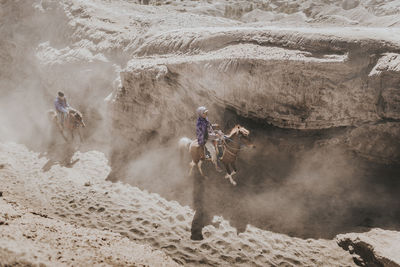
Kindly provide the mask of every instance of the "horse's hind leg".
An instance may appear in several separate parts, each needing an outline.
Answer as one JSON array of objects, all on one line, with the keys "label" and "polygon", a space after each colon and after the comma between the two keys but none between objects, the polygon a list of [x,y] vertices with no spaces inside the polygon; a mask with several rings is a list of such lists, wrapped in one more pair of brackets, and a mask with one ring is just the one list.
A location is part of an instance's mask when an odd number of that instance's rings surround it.
[{"label": "horse's hind leg", "polygon": [[201,167],[203,162],[201,159],[197,164],[198,168],[199,171],[201,175],[205,178],[207,178],[204,174]]},{"label": "horse's hind leg", "polygon": [[194,166],[196,165],[193,160],[192,160],[189,165],[190,165],[189,176],[191,176],[193,171]]}]

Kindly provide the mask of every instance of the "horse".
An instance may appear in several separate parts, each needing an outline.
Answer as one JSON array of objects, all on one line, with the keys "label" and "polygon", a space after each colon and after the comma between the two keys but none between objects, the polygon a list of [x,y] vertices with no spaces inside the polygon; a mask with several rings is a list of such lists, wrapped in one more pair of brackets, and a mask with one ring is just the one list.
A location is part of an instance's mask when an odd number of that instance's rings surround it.
[{"label": "horse", "polygon": [[84,123],[82,114],[77,110],[73,109],[69,109],[66,117],[64,121],[64,127],[62,126],[57,117],[57,112],[54,110],[49,110],[48,113],[49,118],[52,123],[56,125],[60,133],[66,142],[68,142],[67,138],[64,134],[64,129],[68,130],[71,136],[71,141],[73,141],[74,137],[74,132],[77,131],[80,138],[80,141],[83,142],[83,139],[80,131],[79,130],[80,127],[86,127],[85,123]]},{"label": "horse", "polygon": [[[225,167],[227,172],[225,178],[229,180],[234,187],[237,183],[234,181],[232,176],[236,174],[237,170],[236,165],[236,160],[239,153],[242,148],[242,143],[250,147],[255,147],[251,142],[249,137],[250,131],[240,125],[236,125],[230,132],[230,134],[224,137],[222,141],[223,155],[221,160]],[[190,168],[189,175],[191,175],[193,170],[194,166],[197,166],[200,173],[203,177],[206,177],[203,172],[201,166],[203,162],[202,155],[201,147],[197,144],[197,140],[192,140],[186,137],[184,137],[179,140],[178,144],[182,158],[184,150],[189,151],[193,161],[190,162]],[[232,167],[233,171],[230,171]]]},{"label": "horse", "polygon": [[239,153],[242,149],[242,143],[248,147],[255,148],[255,145],[251,141],[249,137],[250,131],[240,125],[236,125],[231,131],[229,135],[225,136],[222,141],[223,143],[223,154],[221,160],[225,167],[227,172],[225,176],[226,180],[228,178],[232,185],[236,186],[238,184],[233,179],[233,175],[237,174],[236,161]]}]

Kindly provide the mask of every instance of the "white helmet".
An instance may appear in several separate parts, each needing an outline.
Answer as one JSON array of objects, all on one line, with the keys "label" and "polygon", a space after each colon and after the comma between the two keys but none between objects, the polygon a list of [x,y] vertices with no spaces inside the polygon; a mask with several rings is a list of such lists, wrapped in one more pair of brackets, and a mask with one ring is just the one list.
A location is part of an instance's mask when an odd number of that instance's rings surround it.
[{"label": "white helmet", "polygon": [[197,112],[198,116],[202,116],[204,113],[208,112],[207,108],[203,106],[201,106],[197,108]]}]

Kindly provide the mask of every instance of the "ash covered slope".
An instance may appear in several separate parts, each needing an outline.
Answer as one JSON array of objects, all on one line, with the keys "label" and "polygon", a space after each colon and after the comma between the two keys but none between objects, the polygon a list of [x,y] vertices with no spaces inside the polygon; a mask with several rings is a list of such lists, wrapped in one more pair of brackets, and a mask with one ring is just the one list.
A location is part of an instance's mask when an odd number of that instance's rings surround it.
[{"label": "ash covered slope", "polygon": [[[41,167],[47,159],[39,159],[37,153],[31,152],[21,145],[11,144],[0,144],[0,161],[3,167],[0,171],[4,199],[9,202],[16,202],[33,212],[85,227],[111,230],[138,242],[150,244],[154,248],[161,249],[176,261],[187,266],[196,266],[200,264],[224,266],[267,266],[290,265],[312,266],[316,265],[341,266],[353,266],[354,264],[350,255],[339,247],[334,240],[322,240],[293,238],[286,235],[278,234],[248,226],[245,232],[238,235],[228,222],[218,217],[216,226],[209,226],[204,229],[205,240],[199,241],[190,241],[190,224],[194,213],[189,207],[183,207],[176,202],[167,201],[156,194],[150,194],[133,187],[119,183],[111,183],[104,180],[110,170],[102,153],[93,151],[76,155],[81,160],[70,169],[55,166],[47,173],[42,172]],[[98,239],[103,236],[117,238],[116,234],[84,229],[71,231],[87,231]],[[7,235],[12,227],[17,226],[10,220],[10,225],[0,225],[0,235]],[[12,250],[12,243],[0,242],[0,248]],[[117,246],[128,242],[124,239],[111,248],[122,252]],[[57,221],[53,224],[58,233],[61,222]],[[43,226],[51,224],[48,220],[43,220]],[[34,216],[28,214],[20,220],[27,219]],[[64,230],[69,232],[71,227],[67,225]],[[37,238],[40,239],[40,233],[36,233]],[[84,186],[88,181],[90,186]]]}]

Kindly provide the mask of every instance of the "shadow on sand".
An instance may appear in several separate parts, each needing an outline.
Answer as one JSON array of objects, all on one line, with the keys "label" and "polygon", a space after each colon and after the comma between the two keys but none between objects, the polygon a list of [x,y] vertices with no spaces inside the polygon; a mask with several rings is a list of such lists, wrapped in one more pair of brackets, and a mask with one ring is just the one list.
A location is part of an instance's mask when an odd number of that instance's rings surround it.
[{"label": "shadow on sand", "polygon": [[49,159],[48,160],[42,168],[43,171],[46,172],[50,170],[52,166],[57,165],[57,164],[63,167],[71,168],[80,160],[78,159],[72,160],[73,156],[77,150],[76,148],[77,147],[72,144],[68,143],[63,143],[65,144],[54,145],[50,147],[49,147],[48,151],[42,153],[38,156],[41,157],[45,156]]},{"label": "shadow on sand", "polygon": [[[209,179],[204,179],[197,170],[192,174],[193,186],[193,200],[192,205],[196,212],[192,224],[192,239],[198,240],[202,238],[201,231],[204,226],[211,224],[213,216],[220,215],[229,220],[231,225],[237,229],[238,233],[246,231],[246,225],[250,224],[259,228],[302,238],[332,238],[337,234],[349,232],[363,232],[375,227],[394,230],[400,230],[400,200],[398,196],[400,189],[400,166],[390,166],[358,161],[354,177],[346,177],[338,183],[328,184],[330,180],[320,179],[324,185],[305,184],[301,182],[292,182],[290,177],[291,169],[280,167],[279,162],[282,158],[278,157],[263,160],[258,163],[251,164],[239,161],[239,173],[235,178],[239,184],[234,188],[222,175],[213,170],[213,166],[208,163],[203,164],[204,170]],[[260,162],[270,162],[270,167],[262,166]],[[321,190],[325,185],[328,189]],[[346,178],[357,181],[346,180]]]}]

